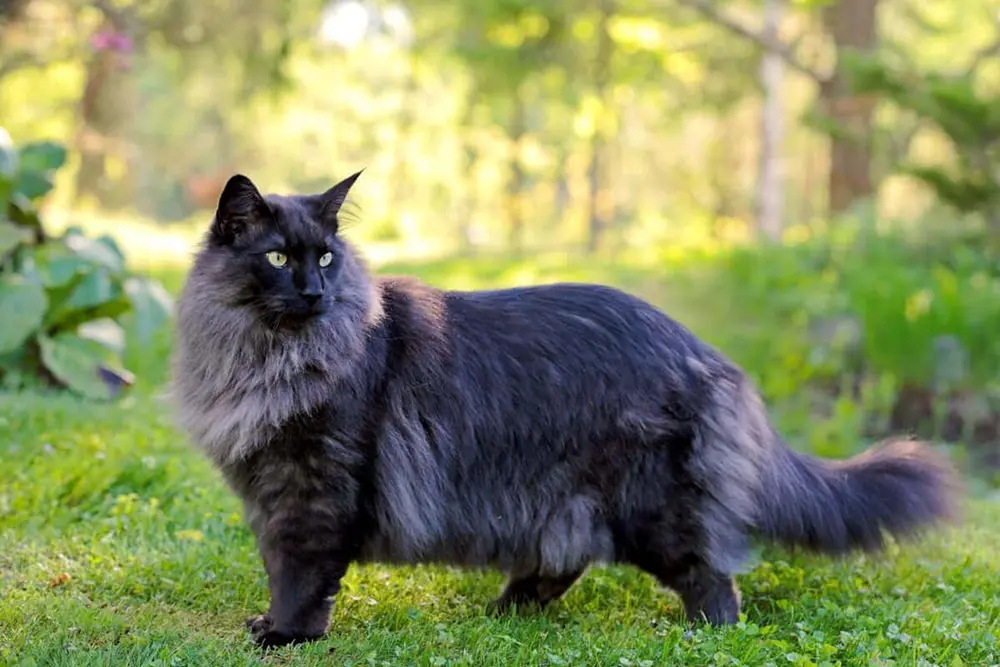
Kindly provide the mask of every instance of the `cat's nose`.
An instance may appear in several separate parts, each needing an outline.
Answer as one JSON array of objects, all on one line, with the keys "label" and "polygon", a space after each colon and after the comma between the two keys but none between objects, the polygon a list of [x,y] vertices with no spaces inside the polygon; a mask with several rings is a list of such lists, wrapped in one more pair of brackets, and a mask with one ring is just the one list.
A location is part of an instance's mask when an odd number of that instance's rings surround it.
[{"label": "cat's nose", "polygon": [[300,296],[308,303],[312,305],[319,301],[323,294],[323,289],[307,289],[300,291]]}]

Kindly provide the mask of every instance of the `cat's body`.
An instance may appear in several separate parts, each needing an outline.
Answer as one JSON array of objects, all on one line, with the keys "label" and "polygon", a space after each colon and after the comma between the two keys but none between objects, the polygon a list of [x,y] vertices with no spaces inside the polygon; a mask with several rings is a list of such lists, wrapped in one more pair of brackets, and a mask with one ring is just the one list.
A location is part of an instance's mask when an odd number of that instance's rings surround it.
[{"label": "cat's body", "polygon": [[[794,453],[775,435],[756,393],[739,369],[668,316],[635,297],[605,286],[563,284],[484,292],[443,292],[407,279],[374,279],[336,232],[336,213],[353,177],[321,197],[256,199],[256,188],[235,178],[224,197],[204,251],[200,252],[180,303],[174,389],[184,425],[242,498],[268,572],[272,602],[269,612],[250,621],[258,641],[268,645],[318,637],[325,631],[333,596],[350,562],[436,563],[499,568],[512,580],[497,603],[545,603],[562,595],[591,562],[625,562],[641,567],[680,593],[690,617],[732,623],[740,608],[732,578],[755,535],[833,553],[881,546],[883,528],[903,535],[948,514],[950,469],[917,443],[894,443],[846,463],[825,463]],[[321,275],[321,308],[308,314],[288,291],[312,289],[294,275]],[[287,264],[271,268],[249,261],[277,242]],[[328,249],[337,257],[324,272],[311,263]],[[251,275],[226,280],[242,261]]]}]

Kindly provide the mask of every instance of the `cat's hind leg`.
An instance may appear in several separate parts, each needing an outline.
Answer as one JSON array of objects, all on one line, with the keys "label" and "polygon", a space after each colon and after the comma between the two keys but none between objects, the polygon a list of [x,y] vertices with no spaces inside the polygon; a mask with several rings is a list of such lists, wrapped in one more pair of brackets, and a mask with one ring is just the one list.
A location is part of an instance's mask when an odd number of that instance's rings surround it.
[{"label": "cat's hind leg", "polygon": [[669,526],[661,524],[659,528],[653,527],[640,531],[621,560],[636,566],[652,575],[663,585],[675,591],[682,600],[687,618],[691,622],[707,621],[714,625],[737,623],[742,600],[732,573],[720,570],[698,546],[703,542],[699,538],[699,532],[687,526],[678,531],[676,524]]},{"label": "cat's hind leg", "polygon": [[573,584],[582,576],[584,568],[564,575],[548,576],[535,573],[522,576],[512,576],[504,590],[498,598],[490,603],[488,609],[490,613],[499,614],[506,613],[514,607],[532,607],[543,608],[549,603],[559,598],[566,593]]},{"label": "cat's hind leg", "polygon": [[691,622],[705,621],[714,625],[732,624],[738,621],[741,602],[740,593],[732,576],[715,570],[706,563],[697,562],[684,567],[669,567],[655,576],[666,586],[676,591],[682,600],[687,618]]}]

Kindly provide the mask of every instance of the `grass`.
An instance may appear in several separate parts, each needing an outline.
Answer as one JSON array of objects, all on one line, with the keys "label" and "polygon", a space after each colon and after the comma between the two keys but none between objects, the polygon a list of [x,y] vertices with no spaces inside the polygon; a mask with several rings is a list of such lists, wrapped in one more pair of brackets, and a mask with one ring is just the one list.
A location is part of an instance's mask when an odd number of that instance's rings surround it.
[{"label": "grass", "polygon": [[[751,570],[738,578],[744,594],[745,621],[731,628],[687,628],[677,596],[659,589],[650,577],[626,567],[595,568],[561,601],[540,614],[489,619],[483,607],[503,586],[500,574],[425,567],[352,567],[339,597],[327,639],[263,655],[253,647],[241,624],[246,616],[267,608],[266,580],[251,535],[240,517],[240,505],[208,463],[186,445],[157,395],[171,341],[166,334],[153,349],[129,350],[129,360],[143,378],[134,395],[115,405],[88,404],[68,396],[1,395],[0,406],[0,661],[15,665],[643,665],[1000,665],[1000,503],[971,500],[964,525],[934,534],[914,545],[892,546],[884,555],[835,561],[767,548]],[[603,264],[584,265],[553,256],[522,261],[436,262],[386,267],[419,274],[439,286],[472,287],[562,279],[583,279],[615,283],[664,303],[683,321],[694,321],[699,306],[663,289],[663,271]],[[174,292],[183,281],[183,269],[159,267],[156,272]]]}]

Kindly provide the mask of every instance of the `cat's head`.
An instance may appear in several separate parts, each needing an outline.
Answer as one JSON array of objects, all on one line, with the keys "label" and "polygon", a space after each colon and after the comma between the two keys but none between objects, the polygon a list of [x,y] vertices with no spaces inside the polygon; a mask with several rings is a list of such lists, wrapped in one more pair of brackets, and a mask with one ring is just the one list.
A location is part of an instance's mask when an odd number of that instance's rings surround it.
[{"label": "cat's head", "polygon": [[249,178],[241,174],[233,175],[225,185],[197,267],[201,280],[212,282],[216,297],[230,306],[246,309],[271,329],[297,328],[325,317],[360,287],[354,267],[356,262],[349,247],[339,235],[341,208],[360,171],[338,183],[322,194],[289,196],[263,195]]}]

